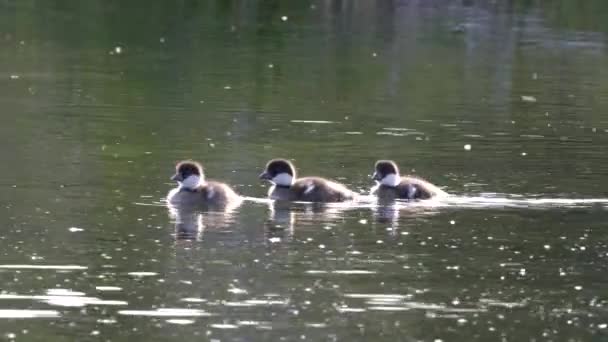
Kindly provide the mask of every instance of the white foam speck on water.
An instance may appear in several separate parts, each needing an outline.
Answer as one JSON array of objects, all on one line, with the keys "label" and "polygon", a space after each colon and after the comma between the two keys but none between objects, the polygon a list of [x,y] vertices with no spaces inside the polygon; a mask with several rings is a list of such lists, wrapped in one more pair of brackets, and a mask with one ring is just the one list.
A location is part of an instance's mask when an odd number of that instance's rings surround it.
[{"label": "white foam speck on water", "polygon": [[536,97],[533,96],[523,95],[522,94],[521,99],[524,102],[528,102],[532,103],[537,102],[537,101]]},{"label": "white foam speck on water", "polygon": [[234,287],[232,287],[227,290],[229,293],[236,294],[246,294],[248,293],[247,290]]},{"label": "white foam speck on water", "polygon": [[146,272],[140,271],[142,272],[128,272],[127,274],[131,276],[138,277],[146,277],[155,276],[159,274],[155,272]]},{"label": "white foam speck on water", "polygon": [[68,230],[71,232],[80,232],[84,231],[84,229],[76,227],[70,227]]},{"label": "white foam speck on water", "polygon": [[166,320],[167,323],[179,325],[187,325],[195,323],[195,320],[187,319],[170,319]]},{"label": "white foam speck on water", "polygon": [[289,303],[285,300],[275,300],[257,299],[252,299],[244,301],[247,302],[245,303],[256,305],[286,305]]},{"label": "white foam speck on water", "polygon": [[302,123],[319,124],[330,124],[337,123],[334,121],[316,120],[290,120],[290,122],[295,123]]},{"label": "white foam speck on water", "polygon": [[410,310],[410,308],[399,306],[372,306],[367,308],[369,309],[367,310],[378,311],[406,311]]},{"label": "white foam speck on water", "polygon": [[81,307],[89,305],[106,306],[121,306],[128,305],[128,303],[124,301],[112,300],[104,300],[94,297],[83,296],[78,292],[71,293],[67,291],[63,291],[58,293],[53,291],[53,294],[43,295],[29,295],[7,294],[0,294],[0,300],[33,300],[46,303],[50,305],[66,307]]},{"label": "white foam speck on water", "polygon": [[194,309],[170,308],[162,308],[155,310],[122,310],[118,311],[118,315],[131,316],[161,317],[203,317],[212,316],[212,314],[208,312],[202,310]]},{"label": "white foam speck on water", "polygon": [[483,298],[479,300],[480,303],[487,306],[502,307],[511,309],[514,308],[519,308],[527,306],[529,304],[525,301],[519,302],[507,302],[491,299],[487,299]]},{"label": "white foam speck on water", "polygon": [[10,319],[21,318],[49,318],[60,317],[60,313],[55,310],[28,310],[6,309],[0,309],[0,318]]},{"label": "white foam speck on water", "polygon": [[96,286],[96,290],[101,291],[121,291],[122,289],[121,287],[111,286]]},{"label": "white foam speck on water", "polygon": [[202,303],[207,302],[207,300],[202,298],[198,298],[188,297],[189,298],[184,298],[180,299],[180,301],[188,303]]},{"label": "white foam speck on water", "polygon": [[422,132],[414,131],[380,131],[376,132],[376,135],[381,135],[396,136],[400,137],[416,135],[426,135]]},{"label": "white foam speck on water", "polygon": [[369,275],[378,273],[376,271],[362,270],[334,270],[330,271],[320,270],[309,270],[304,273],[309,274],[330,274],[351,275]]},{"label": "white foam speck on water", "polygon": [[236,329],[240,327],[238,325],[230,324],[210,324],[211,329],[212,328],[219,329]]},{"label": "white foam speck on water", "polygon": [[336,308],[336,310],[340,313],[356,313],[365,312],[368,310],[364,308],[363,308],[343,307]]},{"label": "white foam speck on water", "polygon": [[0,265],[0,269],[24,269],[57,270],[86,270],[87,268],[86,266],[72,265],[40,265],[18,264],[4,264]]},{"label": "white foam speck on water", "polygon": [[372,299],[383,299],[398,300],[402,300],[408,298],[408,295],[396,294],[380,294],[358,293],[351,293],[349,294],[344,294],[344,297],[351,298]]},{"label": "white foam speck on water", "polygon": [[84,296],[85,294],[86,293],[75,291],[74,291],[67,289],[57,288],[53,288],[55,289],[49,289],[47,290],[47,294],[53,296]]}]

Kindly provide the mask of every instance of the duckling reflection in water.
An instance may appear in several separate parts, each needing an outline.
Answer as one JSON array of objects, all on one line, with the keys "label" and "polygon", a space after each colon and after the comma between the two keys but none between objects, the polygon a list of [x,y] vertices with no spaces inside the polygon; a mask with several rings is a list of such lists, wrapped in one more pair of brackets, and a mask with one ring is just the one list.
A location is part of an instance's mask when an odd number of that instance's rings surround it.
[{"label": "duckling reflection in water", "polygon": [[424,203],[407,203],[399,200],[390,202],[378,201],[378,205],[373,210],[374,220],[380,224],[387,224],[392,228],[392,232],[396,233],[395,229],[400,227],[402,219],[411,220],[417,220],[440,213],[438,212],[437,207],[428,202]]},{"label": "duckling reflection in water", "polygon": [[204,231],[203,216],[202,212],[191,208],[186,209],[177,207],[169,206],[169,216],[175,225],[175,236],[177,240],[201,240]]},{"label": "duckling reflection in water", "polygon": [[234,223],[235,208],[229,208],[225,210],[216,210],[203,207],[179,207],[168,205],[169,216],[175,225],[175,235],[177,240],[202,240],[204,231],[209,229],[216,230],[230,229]]},{"label": "duckling reflection in water", "polygon": [[265,227],[275,235],[277,231],[285,231],[285,238],[292,238],[296,225],[317,225],[320,223],[334,223],[344,220],[346,210],[352,210],[358,208],[346,203],[314,203],[298,202],[276,201],[268,202],[269,210],[269,218]]}]

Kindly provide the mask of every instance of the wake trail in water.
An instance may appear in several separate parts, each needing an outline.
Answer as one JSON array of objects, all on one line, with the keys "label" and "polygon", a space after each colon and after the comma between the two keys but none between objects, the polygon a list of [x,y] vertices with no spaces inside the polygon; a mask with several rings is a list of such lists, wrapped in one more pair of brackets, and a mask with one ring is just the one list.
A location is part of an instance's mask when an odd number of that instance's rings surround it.
[{"label": "wake trail in water", "polygon": [[564,198],[526,198],[518,195],[500,194],[483,194],[479,196],[452,196],[439,200],[435,201],[437,206],[478,208],[524,208],[537,209],[556,208],[569,208],[602,207],[608,207],[608,198],[592,198],[586,199]]},{"label": "wake trail in water", "polygon": [[[608,198],[590,198],[586,199],[566,198],[551,198],[531,197],[527,198],[521,195],[513,194],[484,193],[477,196],[463,196],[453,195],[443,198],[415,201],[398,200],[393,203],[401,207],[439,208],[443,207],[482,208],[536,208],[540,209],[557,208],[574,208],[595,207],[599,206],[608,208]],[[371,208],[383,205],[377,203],[377,199],[373,196],[367,195],[360,195],[356,200],[336,203],[324,203],[325,206],[331,208]],[[274,202],[266,198],[244,197],[245,201],[268,204]],[[304,201],[299,204],[306,204]]]},{"label": "wake trail in water", "polygon": [[[417,201],[397,200],[391,205],[404,208],[474,208],[481,209],[486,208],[490,209],[497,208],[547,209],[556,208],[595,208],[599,207],[608,209],[608,198],[557,198],[525,197],[521,195],[513,194],[487,193],[483,193],[477,196],[468,196],[450,195],[444,198]],[[379,204],[374,196],[368,195],[360,195],[356,200],[336,203],[324,203],[323,205],[328,208],[343,209],[355,209],[372,208],[384,206],[388,204]],[[244,202],[250,202],[268,205],[274,203],[272,199],[243,196],[242,198]],[[154,201],[147,203],[135,202],[132,204],[143,206],[167,206],[166,202],[162,201]],[[293,202],[294,204],[307,205],[312,205],[312,203],[302,202]]]}]

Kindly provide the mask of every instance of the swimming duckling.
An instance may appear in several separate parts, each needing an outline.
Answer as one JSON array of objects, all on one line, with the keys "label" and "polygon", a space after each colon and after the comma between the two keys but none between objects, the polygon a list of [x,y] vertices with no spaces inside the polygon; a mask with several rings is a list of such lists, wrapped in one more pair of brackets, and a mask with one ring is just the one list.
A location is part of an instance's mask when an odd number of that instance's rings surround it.
[{"label": "swimming duckling", "polygon": [[268,197],[275,200],[301,201],[308,202],[340,202],[350,200],[354,198],[355,194],[342,184],[319,177],[307,177],[296,179],[296,171],[294,165],[290,162],[284,159],[274,159],[268,162],[264,171],[258,178],[270,181],[273,185],[269,190]]},{"label": "swimming duckling", "polygon": [[231,187],[224,183],[212,181],[206,181],[204,175],[202,165],[196,161],[186,160],[179,162],[176,166],[176,173],[170,179],[178,182],[179,186],[169,192],[167,199],[170,204],[197,205],[202,205],[223,206],[231,202],[240,201],[240,197],[233,191]]},{"label": "swimming duckling", "polygon": [[430,199],[430,198],[447,196],[447,193],[436,186],[420,178],[412,176],[405,176],[401,177],[399,174],[399,169],[395,162],[391,160],[378,160],[375,165],[375,172],[371,178],[379,183],[371,190],[371,194],[376,196],[381,199],[387,200],[398,199],[406,199],[410,200],[421,199]]}]

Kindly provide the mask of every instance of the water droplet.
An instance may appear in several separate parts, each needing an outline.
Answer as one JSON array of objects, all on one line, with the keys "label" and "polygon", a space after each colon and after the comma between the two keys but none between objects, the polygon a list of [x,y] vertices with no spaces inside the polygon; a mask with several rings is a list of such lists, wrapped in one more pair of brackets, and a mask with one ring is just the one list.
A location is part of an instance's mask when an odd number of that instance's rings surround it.
[{"label": "water droplet", "polygon": [[522,101],[524,102],[528,102],[532,103],[537,102],[537,99],[533,96],[522,95],[521,98]]}]

